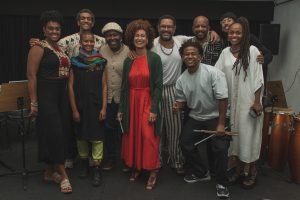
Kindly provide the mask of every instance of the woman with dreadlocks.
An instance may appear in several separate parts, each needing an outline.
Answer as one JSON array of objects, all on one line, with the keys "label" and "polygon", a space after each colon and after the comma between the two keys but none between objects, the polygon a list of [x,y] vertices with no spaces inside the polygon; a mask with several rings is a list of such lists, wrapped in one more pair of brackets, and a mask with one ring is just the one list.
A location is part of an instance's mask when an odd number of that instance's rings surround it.
[{"label": "woman with dreadlocks", "polygon": [[231,130],[239,133],[239,135],[234,137],[231,143],[229,151],[229,156],[235,156],[239,161],[234,175],[228,178],[230,182],[234,182],[238,180],[242,180],[242,186],[247,189],[252,188],[256,182],[257,172],[255,162],[259,157],[261,144],[262,124],[263,117],[262,116],[262,98],[264,81],[263,76],[262,66],[256,61],[256,57],[260,54],[259,50],[255,47],[249,45],[249,27],[247,19],[241,16],[237,21],[230,26],[228,34],[228,40],[230,41],[231,45],[223,50],[215,66],[224,72],[226,76],[228,86],[231,128]]}]

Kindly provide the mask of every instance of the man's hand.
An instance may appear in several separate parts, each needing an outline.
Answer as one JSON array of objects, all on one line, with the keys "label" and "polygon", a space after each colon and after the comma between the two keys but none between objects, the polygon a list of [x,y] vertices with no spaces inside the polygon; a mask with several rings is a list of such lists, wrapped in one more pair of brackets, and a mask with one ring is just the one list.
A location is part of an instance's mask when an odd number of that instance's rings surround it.
[{"label": "man's hand", "polygon": [[184,107],[184,102],[177,102],[177,101],[173,103],[173,107],[172,108],[173,112],[177,113],[178,112]]},{"label": "man's hand", "polygon": [[34,46],[36,43],[40,41],[40,39],[36,38],[30,38],[29,43],[30,47]]},{"label": "man's hand", "polygon": [[208,32],[210,33],[210,41],[213,43],[215,43],[220,41],[220,37],[216,32],[212,30],[213,31]]},{"label": "man's hand", "polygon": [[216,128],[216,132],[218,132],[216,134],[220,136],[226,135],[225,134],[225,129],[224,125],[220,124],[218,124]]},{"label": "man's hand", "polygon": [[136,51],[131,51],[133,50],[129,51],[128,56],[131,60],[134,60],[137,56],[138,55],[134,52]]},{"label": "man's hand", "polygon": [[257,56],[256,61],[260,64],[264,64],[264,57],[261,51],[260,54]]}]

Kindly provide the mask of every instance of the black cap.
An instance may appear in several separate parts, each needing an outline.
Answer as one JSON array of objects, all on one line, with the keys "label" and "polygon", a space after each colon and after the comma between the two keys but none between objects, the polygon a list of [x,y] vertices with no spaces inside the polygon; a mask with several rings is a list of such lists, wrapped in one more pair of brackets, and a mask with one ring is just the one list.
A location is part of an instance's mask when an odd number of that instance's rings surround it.
[{"label": "black cap", "polygon": [[232,18],[235,22],[237,20],[237,16],[232,12],[227,12],[225,13],[221,16],[220,21],[221,21],[225,18]]}]

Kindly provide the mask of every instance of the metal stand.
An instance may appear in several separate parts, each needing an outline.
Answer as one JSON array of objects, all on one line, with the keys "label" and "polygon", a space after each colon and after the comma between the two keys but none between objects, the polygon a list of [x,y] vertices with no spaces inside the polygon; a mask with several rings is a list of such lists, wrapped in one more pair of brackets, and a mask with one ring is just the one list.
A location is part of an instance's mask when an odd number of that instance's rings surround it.
[{"label": "metal stand", "polygon": [[22,178],[23,188],[26,192],[27,188],[27,186],[28,174],[40,172],[44,171],[42,170],[28,170],[26,167],[26,161],[25,142],[25,128],[24,111],[24,99],[23,97],[19,97],[18,99],[17,97],[17,106],[20,111],[20,123],[18,123],[18,130],[22,140],[22,171],[17,171],[9,173],[4,174],[0,174],[0,177],[11,175],[22,175]]}]

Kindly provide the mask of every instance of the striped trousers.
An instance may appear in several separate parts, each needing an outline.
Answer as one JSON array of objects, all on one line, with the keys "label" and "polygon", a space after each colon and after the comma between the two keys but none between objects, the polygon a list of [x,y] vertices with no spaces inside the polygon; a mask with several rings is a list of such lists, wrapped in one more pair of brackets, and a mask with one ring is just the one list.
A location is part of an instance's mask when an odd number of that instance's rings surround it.
[{"label": "striped trousers", "polygon": [[182,129],[181,114],[180,112],[176,113],[175,114],[172,110],[173,104],[175,101],[175,84],[171,85],[167,85],[163,86],[162,97],[162,98],[159,109],[160,114],[161,118],[162,134],[166,134],[161,137],[161,139],[165,139],[167,141],[161,141],[160,145],[166,144],[169,156],[169,160],[171,163],[171,167],[174,168],[178,168],[183,167],[184,160],[182,152],[180,146],[179,142]]}]

